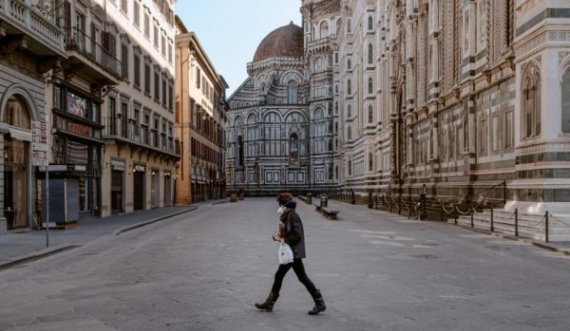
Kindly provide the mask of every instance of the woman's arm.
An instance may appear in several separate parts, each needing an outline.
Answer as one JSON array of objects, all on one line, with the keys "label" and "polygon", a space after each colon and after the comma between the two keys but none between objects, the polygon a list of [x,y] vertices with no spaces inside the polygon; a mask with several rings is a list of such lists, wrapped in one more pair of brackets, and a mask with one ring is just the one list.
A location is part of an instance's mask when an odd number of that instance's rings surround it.
[{"label": "woman's arm", "polygon": [[301,240],[302,236],[302,232],[300,222],[295,218],[299,217],[296,215],[292,215],[286,220],[285,227],[285,231],[284,238],[286,243],[290,245],[295,245]]}]

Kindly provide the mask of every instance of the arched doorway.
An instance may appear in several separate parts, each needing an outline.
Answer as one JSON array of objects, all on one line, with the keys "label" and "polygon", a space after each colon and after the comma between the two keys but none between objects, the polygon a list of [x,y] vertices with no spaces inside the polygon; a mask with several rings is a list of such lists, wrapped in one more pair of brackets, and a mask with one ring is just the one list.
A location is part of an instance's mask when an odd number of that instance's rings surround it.
[{"label": "arched doorway", "polygon": [[4,213],[8,223],[8,228],[19,228],[29,226],[28,222],[29,200],[28,194],[29,186],[29,151],[32,134],[31,133],[31,119],[28,107],[24,99],[16,95],[9,98],[4,108],[2,121],[9,125],[8,132],[4,138]]}]

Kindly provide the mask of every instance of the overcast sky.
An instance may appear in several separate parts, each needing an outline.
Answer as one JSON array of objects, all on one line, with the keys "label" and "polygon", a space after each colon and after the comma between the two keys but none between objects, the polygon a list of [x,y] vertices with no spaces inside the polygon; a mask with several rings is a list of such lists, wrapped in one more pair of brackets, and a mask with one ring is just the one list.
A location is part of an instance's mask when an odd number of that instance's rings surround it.
[{"label": "overcast sky", "polygon": [[301,27],[300,0],[178,0],[175,7],[175,11],[189,31],[195,32],[203,48],[212,62],[218,74],[222,74],[230,86],[226,93],[228,97],[240,86],[247,77],[246,64],[252,61],[256,49],[263,38],[272,31],[292,21]]}]

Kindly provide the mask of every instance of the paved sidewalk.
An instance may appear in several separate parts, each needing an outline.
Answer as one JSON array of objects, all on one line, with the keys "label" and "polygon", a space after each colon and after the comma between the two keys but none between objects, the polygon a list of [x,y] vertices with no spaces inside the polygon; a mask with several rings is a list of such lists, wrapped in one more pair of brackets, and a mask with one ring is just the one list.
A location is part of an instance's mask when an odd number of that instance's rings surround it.
[{"label": "paved sidewalk", "polygon": [[[547,242],[521,237],[516,237],[513,235],[506,234],[498,232],[492,232],[489,230],[475,228],[463,227],[469,229],[475,232],[484,233],[493,236],[513,240],[517,240],[531,244],[548,250],[562,253],[566,255],[570,255],[570,241],[558,242]],[[337,206],[330,208],[331,209],[338,209],[342,210],[343,207],[344,206],[359,207],[363,208],[368,209],[367,205],[354,205],[336,200],[332,199],[329,199],[329,206],[331,203]],[[313,197],[312,205],[317,205],[319,202],[318,198],[317,200]],[[396,213],[390,213],[391,215],[398,216],[404,218],[408,218],[404,215],[399,215]],[[389,211],[377,209],[380,212],[387,212]],[[342,211],[341,211],[338,218],[342,218]],[[463,226],[459,225],[448,224],[451,226]],[[298,202],[305,204],[302,200]],[[429,221],[422,221],[425,222],[431,222]]]},{"label": "paved sidewalk", "polygon": [[34,230],[28,229],[16,230],[0,234],[0,270],[8,268],[20,263],[37,259],[80,246],[95,239],[108,235],[116,235],[184,213],[192,211],[204,204],[216,203],[215,200],[190,205],[167,207],[133,212],[128,214],[116,215],[104,218],[96,218],[80,221],[77,227],[73,229],[63,230],[50,229],[49,234],[50,245],[46,248],[46,230]]}]

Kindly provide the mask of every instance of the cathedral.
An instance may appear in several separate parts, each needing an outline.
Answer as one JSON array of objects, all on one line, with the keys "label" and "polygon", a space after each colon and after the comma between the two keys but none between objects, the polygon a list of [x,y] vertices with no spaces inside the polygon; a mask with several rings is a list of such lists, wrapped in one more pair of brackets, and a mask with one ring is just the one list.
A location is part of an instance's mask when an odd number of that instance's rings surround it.
[{"label": "cathedral", "polygon": [[231,109],[228,113],[227,126],[227,154],[226,172],[228,177],[227,184],[229,190],[243,190],[249,195],[271,195],[281,191],[289,191],[297,193],[317,192],[339,189],[339,172],[338,155],[333,146],[334,140],[333,124],[338,115],[333,114],[330,79],[332,75],[330,64],[329,45],[323,45],[323,56],[318,59],[318,72],[309,75],[306,69],[306,50],[304,46],[304,30],[292,22],[269,33],[260,43],[251,62],[247,66],[248,77],[228,100]]},{"label": "cathedral", "polygon": [[303,17],[302,27],[290,24],[272,31],[260,44],[248,68],[248,78],[229,99],[226,165],[228,188],[242,189],[248,194],[264,195],[284,190],[297,192],[352,191],[361,202],[373,196],[401,205],[423,194],[435,211],[448,202],[470,204],[477,203],[530,213],[570,213],[570,5],[570,1],[494,0],[302,0],[300,9]]}]

